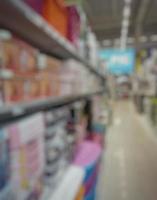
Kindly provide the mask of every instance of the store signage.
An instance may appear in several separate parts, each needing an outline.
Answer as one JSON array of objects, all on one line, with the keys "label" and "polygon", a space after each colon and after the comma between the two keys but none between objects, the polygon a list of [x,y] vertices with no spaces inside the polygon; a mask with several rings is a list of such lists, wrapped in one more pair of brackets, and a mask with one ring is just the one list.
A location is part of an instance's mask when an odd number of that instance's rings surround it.
[{"label": "store signage", "polygon": [[106,65],[107,69],[107,71],[113,74],[129,74],[133,72],[135,63],[135,53],[134,49],[118,50],[120,49],[104,49],[106,50],[101,50],[99,56],[104,60],[105,60]]}]

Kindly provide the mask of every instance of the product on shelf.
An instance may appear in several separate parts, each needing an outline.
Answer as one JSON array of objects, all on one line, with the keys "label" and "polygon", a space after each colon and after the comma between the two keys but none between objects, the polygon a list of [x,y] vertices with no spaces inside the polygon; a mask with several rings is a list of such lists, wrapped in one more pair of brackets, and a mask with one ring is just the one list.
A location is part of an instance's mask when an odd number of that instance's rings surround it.
[{"label": "product on shelf", "polygon": [[0,39],[0,51],[2,52],[1,57],[0,69],[9,69],[13,71],[17,74],[30,73],[28,74],[35,73],[36,69],[36,60],[37,52],[34,48],[22,41],[16,38],[11,36],[9,39]]},{"label": "product on shelf", "polygon": [[65,87],[64,83],[66,82],[66,84],[68,79],[71,84],[69,84],[70,89],[69,90],[73,92],[71,93],[80,93],[78,94],[90,93],[90,91],[97,90],[100,88],[100,84],[99,82],[93,74],[89,73],[85,67],[79,62],[74,60],[75,59],[69,59],[63,63],[63,67],[61,73],[61,83],[63,83],[62,88],[63,93],[65,90],[64,86]]},{"label": "product on shelf", "polygon": [[105,140],[105,135],[108,125],[110,124],[111,112],[109,108],[110,107],[106,98],[106,97],[97,95],[99,96],[92,97],[93,106],[92,104],[93,121],[92,124],[92,129],[90,137],[91,140],[101,145],[102,146],[104,146]]},{"label": "product on shelf", "polygon": [[73,135],[69,133],[67,127],[67,123],[69,119],[69,109],[64,107],[62,108],[57,109],[47,112],[45,116],[47,126],[47,130],[45,135],[46,151],[46,161],[45,178],[46,184],[49,186],[54,187],[57,185],[61,178],[64,174],[72,159],[73,158],[75,141],[75,137],[74,133]]},{"label": "product on shelf", "polygon": [[37,13],[42,14],[42,12],[44,0],[25,0],[23,1],[27,4],[37,12]]},{"label": "product on shelf", "polygon": [[68,11],[68,38],[71,42],[77,46],[78,46],[78,40],[80,35],[81,21],[79,13],[76,7],[77,6],[69,6],[67,7]]},{"label": "product on shelf", "polygon": [[85,103],[83,102],[77,102],[76,104],[75,102],[71,108],[71,113],[70,117],[68,121],[68,125],[67,128],[69,133],[74,134],[75,134],[76,140],[76,149],[78,144],[79,145],[86,137],[87,135],[87,125],[88,121],[87,117],[84,112]]},{"label": "product on shelf", "polygon": [[68,26],[68,13],[66,8],[64,4],[64,0],[46,0],[44,1],[43,10],[43,16],[48,22],[50,24],[63,36],[67,38]]},{"label": "product on shelf", "polygon": [[49,96],[59,96],[61,95],[60,88],[61,88],[60,73],[62,65],[62,62],[55,58],[42,54],[38,54],[38,62],[37,66],[38,66],[41,77],[40,88],[41,95],[46,93],[47,90],[47,93],[49,89],[49,94],[46,95]]},{"label": "product on shelf", "polygon": [[13,182],[14,190],[17,195],[16,200],[25,200],[25,199],[29,200],[33,198],[37,200],[40,196],[44,188],[44,170],[45,166],[44,145],[44,135],[45,129],[44,122],[42,114],[35,114],[35,115],[9,125],[5,127],[5,129],[10,139],[10,148],[11,154],[10,158],[11,166],[11,181]]},{"label": "product on shelf", "polygon": [[53,57],[48,56],[44,54],[40,53],[35,49],[21,40],[16,38],[8,32],[5,33],[8,33],[8,37],[1,37],[0,40],[0,76],[0,104],[3,105],[3,103],[9,104],[30,101],[36,99],[51,97],[67,96],[74,95],[79,95],[88,93],[99,90],[100,85],[99,79],[97,80],[96,76],[89,72],[80,62],[70,59],[65,61],[61,61]]}]

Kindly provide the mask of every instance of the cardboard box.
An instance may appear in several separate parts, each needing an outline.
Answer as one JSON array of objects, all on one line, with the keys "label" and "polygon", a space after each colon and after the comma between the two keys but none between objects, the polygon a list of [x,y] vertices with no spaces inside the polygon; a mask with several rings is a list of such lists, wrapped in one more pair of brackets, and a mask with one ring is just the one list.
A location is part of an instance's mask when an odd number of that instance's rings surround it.
[{"label": "cardboard box", "polygon": [[0,44],[0,48],[2,53],[1,60],[2,58],[2,63],[1,67],[9,69],[17,73],[35,73],[35,72],[37,69],[37,59],[36,61],[37,52],[36,50],[24,42],[18,39],[16,39],[12,37],[13,38],[11,38],[7,40],[1,40]]}]

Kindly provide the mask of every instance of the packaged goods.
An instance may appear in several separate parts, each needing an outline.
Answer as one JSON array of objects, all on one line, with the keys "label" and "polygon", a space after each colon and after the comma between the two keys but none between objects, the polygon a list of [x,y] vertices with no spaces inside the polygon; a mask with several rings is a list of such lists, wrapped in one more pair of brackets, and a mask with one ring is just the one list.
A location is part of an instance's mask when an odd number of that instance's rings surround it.
[{"label": "packaged goods", "polygon": [[3,87],[4,97],[5,103],[9,104],[18,102],[22,102],[38,98],[40,97],[40,88],[39,81],[35,79],[30,78],[30,79],[26,77],[27,78],[20,78],[16,77],[18,78],[13,78],[9,80],[4,80],[3,83]]},{"label": "packaged goods", "polygon": [[68,8],[67,6],[68,14],[68,38],[71,42],[77,46],[78,41],[80,34],[80,18],[77,8],[74,6],[69,6]]},{"label": "packaged goods", "polygon": [[63,36],[67,38],[68,19],[68,15],[67,10],[64,4],[64,0],[46,0],[44,1],[43,10],[43,16],[48,22],[50,24]]},{"label": "packaged goods", "polygon": [[[74,133],[73,135],[68,132],[67,125],[69,118],[70,113],[68,108],[63,107],[50,112],[50,111],[46,113],[45,120],[46,118],[47,130],[45,135],[46,149],[46,163],[45,176],[46,174],[45,180],[48,185],[52,187],[53,186],[57,184],[61,177],[65,172],[67,168],[71,162],[74,152],[75,137]],[[56,120],[57,117],[57,122]]]},{"label": "packaged goods", "polygon": [[42,14],[42,12],[43,4],[44,0],[24,0],[24,2],[30,6],[32,8],[38,13]]},{"label": "packaged goods", "polygon": [[16,79],[13,79],[9,80],[4,80],[3,83],[3,87],[4,97],[5,103],[20,102],[18,101],[24,100],[23,82],[24,81]]},{"label": "packaged goods", "polygon": [[17,199],[21,200],[30,199],[30,197],[35,195],[38,199],[43,189],[43,179],[45,163],[44,150],[44,135],[45,129],[44,122],[42,114],[37,114],[20,121],[7,126],[6,130],[10,139],[11,161],[11,169],[12,171],[11,178],[14,184],[14,190],[18,195]]},{"label": "packaged goods", "polygon": [[43,96],[46,92],[46,96],[59,96],[60,94],[60,74],[62,62],[55,58],[50,57],[43,54],[39,54],[38,57],[38,67],[42,78],[41,79],[40,84],[40,88],[41,96]]},{"label": "packaged goods", "polygon": [[17,73],[34,73],[36,70],[36,61],[37,51],[33,48],[24,42],[16,38],[12,37],[10,39],[6,40],[2,40],[0,44],[0,48],[3,53],[1,57],[2,61],[0,62],[4,63],[0,66],[6,69],[9,69]]}]

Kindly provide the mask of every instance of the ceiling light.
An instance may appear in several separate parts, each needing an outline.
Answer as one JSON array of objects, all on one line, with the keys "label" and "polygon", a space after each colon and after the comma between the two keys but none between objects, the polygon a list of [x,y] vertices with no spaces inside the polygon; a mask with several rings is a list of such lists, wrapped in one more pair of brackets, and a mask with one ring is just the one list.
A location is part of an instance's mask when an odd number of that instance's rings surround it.
[{"label": "ceiling light", "polygon": [[124,0],[125,5],[124,3],[123,14],[123,18],[121,30],[120,43],[120,45],[121,49],[125,49],[127,44],[127,39],[129,28],[129,22],[130,24],[129,18],[131,14],[131,7],[130,3],[131,5],[131,0]]},{"label": "ceiling light", "polygon": [[123,1],[127,4],[130,4],[132,0],[125,0]]},{"label": "ceiling light", "polygon": [[128,32],[128,28],[124,28],[126,27],[122,28],[121,33],[121,37],[127,36]]},{"label": "ceiling light", "polygon": [[125,6],[123,12],[123,17],[125,18],[129,18],[131,13],[131,11],[130,6]]},{"label": "ceiling light", "polygon": [[122,22],[122,27],[125,28],[123,27],[128,27],[129,25],[129,20],[128,19],[124,19]]},{"label": "ceiling light", "polygon": [[126,48],[126,44],[127,38],[122,38],[120,43],[120,47],[121,49],[125,49]]}]

